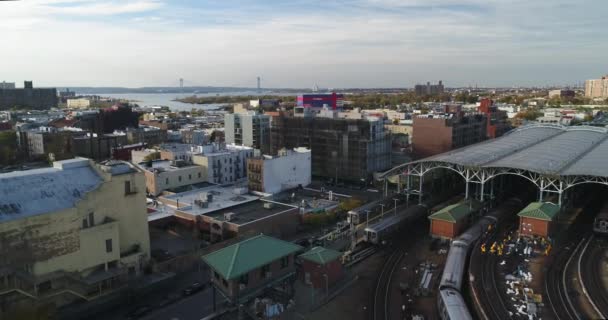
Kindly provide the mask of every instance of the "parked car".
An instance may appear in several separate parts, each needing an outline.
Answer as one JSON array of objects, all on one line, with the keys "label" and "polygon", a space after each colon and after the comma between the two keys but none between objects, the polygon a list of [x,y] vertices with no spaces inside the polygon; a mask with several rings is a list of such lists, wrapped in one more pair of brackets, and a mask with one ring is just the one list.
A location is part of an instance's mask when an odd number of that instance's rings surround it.
[{"label": "parked car", "polygon": [[197,282],[189,286],[182,291],[183,295],[186,296],[192,295],[204,289],[204,285],[200,283]]},{"label": "parked car", "polygon": [[146,305],[142,305],[137,307],[127,314],[127,319],[134,320],[134,319],[138,319],[149,313],[152,309],[151,307]]}]

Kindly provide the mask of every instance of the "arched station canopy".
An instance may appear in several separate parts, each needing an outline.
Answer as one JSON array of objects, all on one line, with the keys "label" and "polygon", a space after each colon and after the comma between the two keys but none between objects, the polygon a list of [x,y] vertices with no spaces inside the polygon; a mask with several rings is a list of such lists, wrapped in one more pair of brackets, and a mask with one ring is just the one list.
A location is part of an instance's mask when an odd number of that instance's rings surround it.
[{"label": "arched station canopy", "polygon": [[[403,164],[379,175],[380,179],[395,175],[406,175],[409,189],[409,176],[418,176],[422,178],[424,174],[434,169],[445,168],[459,173],[467,183],[477,183],[482,185],[494,177],[504,174],[513,174],[521,176],[535,183],[541,191],[541,201],[543,192],[559,193],[561,202],[561,193],[568,188],[581,183],[599,183],[608,185],[608,129],[599,127],[581,126],[570,127],[546,124],[535,124],[520,127],[500,137],[423,159]],[[422,187],[418,192],[422,193]]]}]

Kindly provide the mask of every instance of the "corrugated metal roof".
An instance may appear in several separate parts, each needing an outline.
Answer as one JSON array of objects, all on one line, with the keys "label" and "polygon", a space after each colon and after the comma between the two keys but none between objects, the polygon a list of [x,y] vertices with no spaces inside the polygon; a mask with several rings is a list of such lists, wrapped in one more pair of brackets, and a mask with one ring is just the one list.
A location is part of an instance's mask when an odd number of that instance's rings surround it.
[{"label": "corrugated metal roof", "polygon": [[271,237],[263,235],[259,235],[221,249],[202,257],[203,260],[226,280],[233,279],[272,262],[301,250],[303,248],[295,244]]},{"label": "corrugated metal roof", "polygon": [[549,221],[552,221],[554,217],[558,214],[560,209],[558,205],[548,202],[533,202],[519,212],[517,216]]},{"label": "corrugated metal roof", "polygon": [[[542,124],[535,124],[518,128],[501,137],[454,150],[427,158],[412,162],[411,164],[423,162],[442,162],[469,167],[496,168],[511,168],[525,170],[541,174],[560,176],[583,175],[587,176],[608,177],[608,168],[605,164],[605,159],[608,159],[608,129],[596,127],[580,126],[567,127],[558,125]],[[379,175],[380,178],[392,175],[408,165],[404,164]]]},{"label": "corrugated metal roof", "polygon": [[313,247],[312,249],[298,256],[303,259],[311,261],[318,264],[324,265],[329,262],[333,261],[339,258],[342,254],[338,251],[333,250],[322,247]]}]

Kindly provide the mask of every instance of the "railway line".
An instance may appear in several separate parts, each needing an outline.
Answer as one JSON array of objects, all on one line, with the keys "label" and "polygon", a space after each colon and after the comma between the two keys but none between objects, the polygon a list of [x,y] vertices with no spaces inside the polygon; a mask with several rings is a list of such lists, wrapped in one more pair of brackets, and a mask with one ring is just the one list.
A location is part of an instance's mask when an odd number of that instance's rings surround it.
[{"label": "railway line", "polygon": [[[471,255],[470,268],[471,272],[479,276],[480,292],[478,296],[480,301],[480,318],[487,319],[510,319],[509,311],[504,301],[505,297],[501,293],[497,285],[498,281],[496,274],[497,257],[493,255],[482,255],[478,244]],[[498,233],[494,232],[486,240],[487,244],[495,241]]]},{"label": "railway line", "polygon": [[568,272],[573,260],[581,249],[586,239],[582,238],[571,242],[556,254],[553,260],[549,262],[549,267],[544,281],[547,300],[547,304],[552,311],[555,318],[559,320],[576,319],[574,320],[582,319],[581,315],[574,305],[568,287]]},{"label": "railway line", "polygon": [[606,244],[605,240],[596,238],[595,236],[591,235],[584,245],[578,258],[577,267],[578,277],[585,296],[589,301],[595,312],[594,318],[608,319],[608,291],[603,282],[601,269],[606,251]]},{"label": "railway line", "polygon": [[389,310],[391,285],[394,272],[404,256],[403,250],[395,249],[390,254],[379,275],[374,295],[373,312],[373,320],[386,320],[391,319]]}]

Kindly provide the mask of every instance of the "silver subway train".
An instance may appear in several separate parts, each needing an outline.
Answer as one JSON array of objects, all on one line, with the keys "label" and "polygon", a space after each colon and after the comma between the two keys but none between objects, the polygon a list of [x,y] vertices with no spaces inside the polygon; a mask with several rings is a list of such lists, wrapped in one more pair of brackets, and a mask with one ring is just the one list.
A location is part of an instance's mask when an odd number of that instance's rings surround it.
[{"label": "silver subway train", "polygon": [[523,208],[523,202],[519,199],[515,198],[511,198],[481,218],[464,233],[452,242],[446,261],[439,287],[440,293],[438,296],[438,309],[442,320],[452,319],[465,320],[473,318],[465,302],[461,291],[466,271],[466,264],[468,256],[475,243],[488,228],[489,225],[494,225],[509,214],[512,214]]}]

